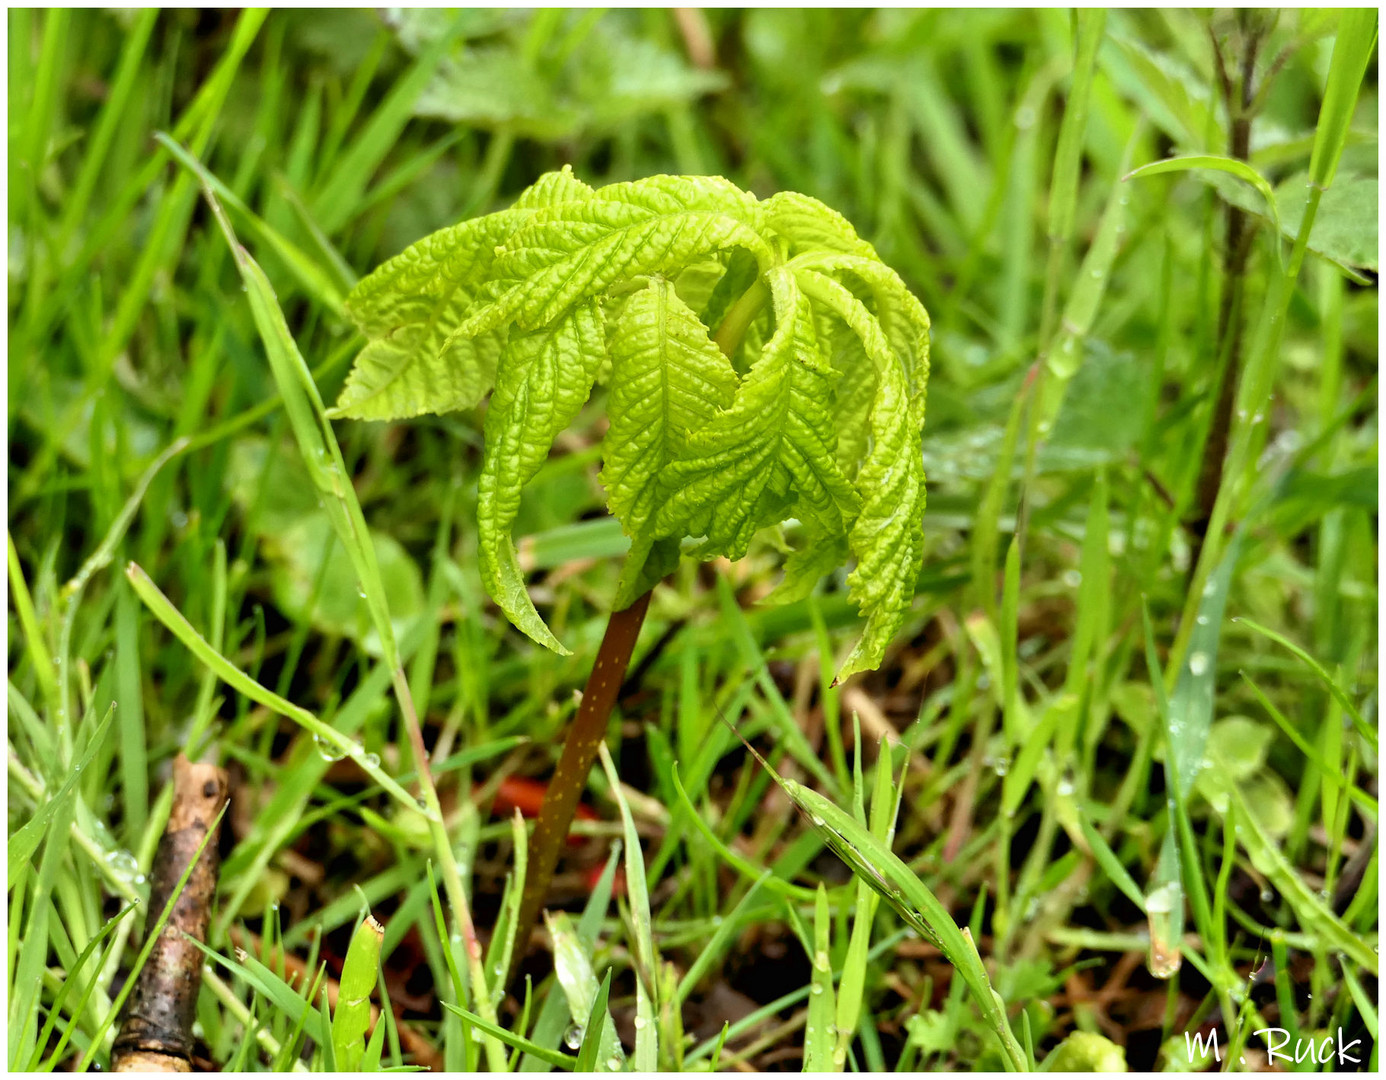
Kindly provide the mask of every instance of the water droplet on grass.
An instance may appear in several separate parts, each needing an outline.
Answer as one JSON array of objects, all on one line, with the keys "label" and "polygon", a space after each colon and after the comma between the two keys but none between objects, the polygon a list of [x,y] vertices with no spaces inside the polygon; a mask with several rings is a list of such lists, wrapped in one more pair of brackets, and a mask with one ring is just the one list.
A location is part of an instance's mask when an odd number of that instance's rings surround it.
[{"label": "water droplet on grass", "polygon": [[576,1024],[572,1024],[565,1030],[563,1039],[566,1046],[570,1049],[577,1049],[581,1046],[584,1035],[584,1029],[580,1026]]},{"label": "water droplet on grass", "polygon": [[314,735],[314,746],[319,756],[325,761],[332,762],[342,760],[346,753],[337,746],[318,735]]},{"label": "water droplet on grass", "polygon": [[1188,664],[1190,673],[1196,677],[1205,674],[1208,669],[1209,661],[1207,654],[1200,651],[1190,655]]}]

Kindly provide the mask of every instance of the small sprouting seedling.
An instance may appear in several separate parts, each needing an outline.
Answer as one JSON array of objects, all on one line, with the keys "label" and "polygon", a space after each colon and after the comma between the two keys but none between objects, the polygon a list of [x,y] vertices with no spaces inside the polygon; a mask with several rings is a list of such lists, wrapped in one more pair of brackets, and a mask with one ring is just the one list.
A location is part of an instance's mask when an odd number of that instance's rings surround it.
[{"label": "small sprouting seedling", "polygon": [[866,625],[837,678],[875,667],[907,614],[922,561],[924,488],[920,442],[928,367],[929,320],[922,305],[842,216],[814,199],[787,191],[761,201],[719,177],[656,176],[593,190],[566,169],[543,176],[509,209],[439,230],[364,278],[347,300],[346,308],[367,339],[332,414],[342,417],[389,420],[474,406],[490,391],[478,501],[480,575],[489,593],[514,624],[540,644],[565,653],[527,593],[511,532],[524,486],[545,462],[555,437],[575,418],[600,378],[607,386],[603,479],[610,509],[631,539],[605,641],[536,830],[517,955],[538,912],[572,811],[602,736],[653,586],[676,566],[681,553],[700,559],[743,557],[758,530],[797,521],[799,536],[774,597],[786,602],[806,596],[822,576],[855,557],[847,585]]},{"label": "small sprouting seedling", "polygon": [[376,985],[384,927],[373,915],[367,914],[354,933],[344,964],[336,1005],[332,1015],[331,1040],[337,1067],[344,1071],[360,1071],[366,1048],[364,1040],[370,1026],[371,1014],[370,996]]}]

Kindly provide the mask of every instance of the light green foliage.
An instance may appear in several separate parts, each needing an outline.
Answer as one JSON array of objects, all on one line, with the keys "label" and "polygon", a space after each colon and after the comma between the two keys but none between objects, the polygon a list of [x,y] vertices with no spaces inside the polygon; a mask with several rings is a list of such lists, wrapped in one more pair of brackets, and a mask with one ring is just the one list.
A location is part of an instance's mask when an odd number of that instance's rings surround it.
[{"label": "light green foliage", "polygon": [[1124,1050],[1105,1036],[1085,1031],[1075,1031],[1053,1050],[1044,1063],[1044,1071],[1067,1072],[1127,1072],[1127,1067]]},{"label": "light green foliage", "polygon": [[370,1021],[370,995],[376,984],[384,926],[369,913],[355,931],[344,962],[338,998],[332,1019],[331,1040],[339,1069],[350,1072],[359,1070],[365,1049],[364,1040]]},{"label": "light green foliage", "polygon": [[[546,460],[555,437],[576,417],[602,371],[609,371],[603,481],[631,547],[615,604],[625,607],[673,568],[681,546],[700,559],[743,557],[756,531],[793,518],[803,537],[787,564],[779,598],[800,599],[849,552],[858,562],[848,581],[867,628],[838,677],[876,666],[908,609],[922,563],[924,490],[920,442],[928,368],[929,318],[919,302],[841,215],[802,194],[782,193],[762,202],[719,177],[657,176],[592,190],[566,169],[544,175],[508,209],[440,231],[414,245],[359,283],[346,308],[367,339],[333,413],[338,416],[382,420],[469,407],[492,389],[478,499],[480,569],[485,587],[515,625],[551,650],[566,651],[532,606],[511,535],[523,488]],[[686,269],[719,279],[698,311],[674,285]]]}]

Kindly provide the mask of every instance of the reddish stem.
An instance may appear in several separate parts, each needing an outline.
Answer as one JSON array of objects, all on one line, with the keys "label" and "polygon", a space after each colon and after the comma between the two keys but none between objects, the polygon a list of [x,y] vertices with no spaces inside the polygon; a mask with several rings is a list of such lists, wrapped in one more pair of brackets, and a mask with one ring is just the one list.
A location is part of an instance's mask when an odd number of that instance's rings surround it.
[{"label": "reddish stem", "polygon": [[651,592],[646,592],[626,609],[612,613],[579,706],[529,842],[528,866],[517,929],[513,965],[519,965],[547,894],[562,849],[593,762],[604,739],[610,714],[614,707],[649,605]]}]

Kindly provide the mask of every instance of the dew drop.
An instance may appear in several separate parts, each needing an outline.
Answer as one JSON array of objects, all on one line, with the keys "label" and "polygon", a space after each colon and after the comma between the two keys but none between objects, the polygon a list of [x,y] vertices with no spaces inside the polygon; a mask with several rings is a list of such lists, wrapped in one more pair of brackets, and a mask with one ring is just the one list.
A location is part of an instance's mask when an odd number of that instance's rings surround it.
[{"label": "dew drop", "polygon": [[321,736],[315,735],[313,739],[315,748],[318,754],[324,761],[333,762],[341,760],[345,757],[345,753],[337,746],[325,740]]},{"label": "dew drop", "polygon": [[1274,899],[1274,892],[1269,888],[1265,888],[1260,891],[1260,900],[1264,903],[1271,903]]},{"label": "dew drop", "polygon": [[1191,654],[1188,664],[1190,673],[1196,677],[1205,674],[1208,669],[1209,661],[1208,655],[1200,651]]},{"label": "dew drop", "polygon": [[621,1060],[614,1056],[608,1059],[607,1064],[608,1070],[613,1072],[620,1071],[621,1067]]},{"label": "dew drop", "polygon": [[564,1043],[570,1049],[578,1049],[581,1045],[583,1040],[584,1032],[583,1028],[576,1024],[572,1024],[564,1031]]},{"label": "dew drop", "polygon": [[823,986],[819,983],[814,983],[811,988],[811,992],[815,995],[821,995],[823,992]]},{"label": "dew drop", "polygon": [[380,759],[378,755],[374,753],[367,753],[363,760],[363,764],[368,768],[377,768],[380,764]]},{"label": "dew drop", "polygon": [[825,826],[825,820],[821,817],[815,814],[816,815],[809,815],[814,826],[821,828]]},{"label": "dew drop", "polygon": [[1196,624],[1200,626],[1207,626],[1209,623],[1209,619],[1207,615],[1199,614],[1196,619]]},{"label": "dew drop", "polygon": [[1146,897],[1145,906],[1148,914],[1168,914],[1173,908],[1173,886],[1166,884],[1154,890]]}]

